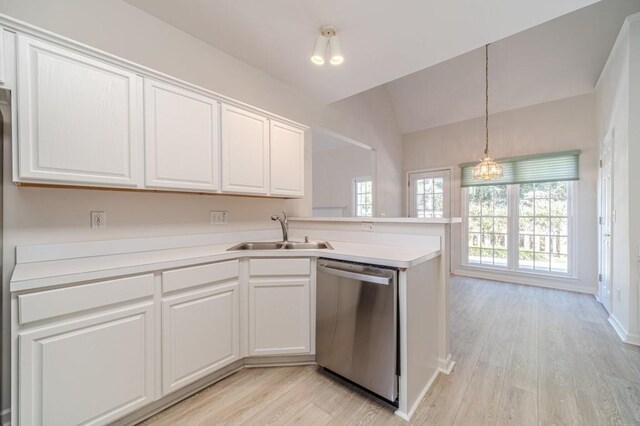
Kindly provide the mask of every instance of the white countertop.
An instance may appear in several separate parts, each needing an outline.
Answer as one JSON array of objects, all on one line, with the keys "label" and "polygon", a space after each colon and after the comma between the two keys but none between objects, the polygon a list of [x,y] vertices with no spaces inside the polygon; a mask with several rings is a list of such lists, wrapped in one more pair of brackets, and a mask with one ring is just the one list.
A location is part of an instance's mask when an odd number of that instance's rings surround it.
[{"label": "white countertop", "polygon": [[14,270],[10,285],[10,292],[30,290],[90,280],[105,279],[118,276],[142,273],[206,263],[248,257],[321,257],[394,267],[406,269],[439,256],[441,250],[427,248],[391,246],[345,242],[329,241],[334,250],[270,250],[226,251],[236,243],[230,243],[119,254],[17,264]]},{"label": "white countertop", "polygon": [[425,218],[403,217],[291,217],[288,221],[297,222],[345,222],[388,223],[411,224],[452,224],[461,223],[462,221],[461,217],[444,218]]}]

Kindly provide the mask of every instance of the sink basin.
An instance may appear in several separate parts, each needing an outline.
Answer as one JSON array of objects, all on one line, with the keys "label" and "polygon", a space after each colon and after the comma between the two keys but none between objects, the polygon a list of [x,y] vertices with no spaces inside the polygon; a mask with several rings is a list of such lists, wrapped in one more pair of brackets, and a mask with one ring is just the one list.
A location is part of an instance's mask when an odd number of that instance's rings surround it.
[{"label": "sink basin", "polygon": [[287,242],[284,247],[284,249],[333,249],[333,247],[327,242]]},{"label": "sink basin", "polygon": [[334,249],[327,241],[322,241],[320,242],[248,242],[244,242],[227,249],[227,251],[252,250],[269,250],[292,249]]},{"label": "sink basin", "polygon": [[285,242],[244,242],[239,244],[228,249],[227,251],[246,250],[276,250],[284,248]]}]

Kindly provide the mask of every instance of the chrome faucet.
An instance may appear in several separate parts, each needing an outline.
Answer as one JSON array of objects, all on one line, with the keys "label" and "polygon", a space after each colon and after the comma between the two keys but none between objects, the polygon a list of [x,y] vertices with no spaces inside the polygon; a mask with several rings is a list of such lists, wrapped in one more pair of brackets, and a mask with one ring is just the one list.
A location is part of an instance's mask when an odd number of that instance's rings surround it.
[{"label": "chrome faucet", "polygon": [[288,221],[286,213],[282,210],[282,216],[276,215],[271,216],[271,220],[279,222],[281,226],[283,235],[283,242],[287,242],[288,240]]}]

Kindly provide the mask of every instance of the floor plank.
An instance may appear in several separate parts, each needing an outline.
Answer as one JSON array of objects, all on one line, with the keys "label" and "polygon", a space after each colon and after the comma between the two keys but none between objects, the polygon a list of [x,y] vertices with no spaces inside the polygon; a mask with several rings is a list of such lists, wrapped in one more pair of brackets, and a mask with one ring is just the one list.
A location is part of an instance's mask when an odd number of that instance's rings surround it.
[{"label": "floor plank", "polygon": [[607,321],[607,314],[592,296],[555,290],[468,278],[454,277],[451,281],[451,346],[456,366],[451,376],[440,375],[417,409],[410,423],[396,416],[388,405],[312,366],[245,369],[231,376],[145,421],[144,425],[209,425],[213,424],[254,425],[442,425],[465,424],[533,425],[537,424],[624,425],[640,424],[640,348],[622,343]]}]

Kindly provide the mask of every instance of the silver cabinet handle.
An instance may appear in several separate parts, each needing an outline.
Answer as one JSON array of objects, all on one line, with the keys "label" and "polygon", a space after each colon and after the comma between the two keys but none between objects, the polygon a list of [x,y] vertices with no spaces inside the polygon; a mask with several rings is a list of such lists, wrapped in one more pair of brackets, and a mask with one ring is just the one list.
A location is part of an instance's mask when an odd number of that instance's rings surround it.
[{"label": "silver cabinet handle", "polygon": [[324,272],[329,274],[346,278],[358,280],[364,282],[383,285],[390,285],[392,278],[386,277],[380,277],[366,274],[358,273],[336,269],[325,266],[319,266],[318,269]]}]

